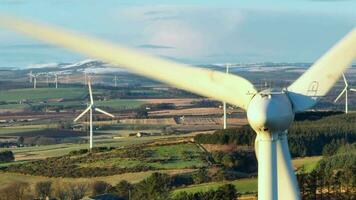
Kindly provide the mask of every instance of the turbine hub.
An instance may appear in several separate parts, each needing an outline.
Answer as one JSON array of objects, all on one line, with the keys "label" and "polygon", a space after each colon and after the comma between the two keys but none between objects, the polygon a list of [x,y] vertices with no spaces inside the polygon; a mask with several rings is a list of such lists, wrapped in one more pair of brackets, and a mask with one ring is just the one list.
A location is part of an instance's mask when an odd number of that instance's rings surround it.
[{"label": "turbine hub", "polygon": [[283,92],[273,92],[268,90],[257,93],[249,104],[247,111],[247,117],[249,122],[251,126],[257,133],[266,132],[279,132],[287,130],[291,124],[294,118],[294,113],[292,109],[292,105],[287,95]]}]

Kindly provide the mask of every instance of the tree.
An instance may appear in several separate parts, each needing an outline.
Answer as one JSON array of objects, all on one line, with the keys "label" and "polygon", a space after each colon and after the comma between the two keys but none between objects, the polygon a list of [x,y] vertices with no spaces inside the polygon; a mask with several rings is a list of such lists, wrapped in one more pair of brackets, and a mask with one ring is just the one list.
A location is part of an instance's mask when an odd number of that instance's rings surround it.
[{"label": "tree", "polygon": [[4,151],[0,152],[0,163],[3,162],[9,162],[14,161],[14,156],[12,151]]},{"label": "tree", "polygon": [[133,190],[133,186],[127,181],[126,180],[122,180],[116,185],[112,188],[110,189],[110,193],[116,194],[117,195],[125,199],[129,199],[131,191]]},{"label": "tree", "polygon": [[145,110],[142,109],[138,110],[136,114],[136,118],[147,118],[148,116],[148,112]]},{"label": "tree", "polygon": [[36,195],[41,199],[46,199],[46,197],[50,197],[52,190],[51,185],[52,187],[52,182],[50,181],[42,181],[44,182],[40,182],[36,183],[35,188]]},{"label": "tree", "polygon": [[74,200],[79,200],[83,198],[88,189],[88,185],[84,183],[70,183],[67,188],[68,192],[68,195],[69,199]]},{"label": "tree", "polygon": [[236,199],[238,195],[237,196],[237,191],[234,185],[230,184],[226,184],[218,188],[218,189],[215,193],[215,199],[224,200],[234,200]]},{"label": "tree", "polygon": [[169,193],[171,182],[169,175],[165,174],[157,173],[153,173],[151,176],[145,179],[136,185],[136,186],[133,192],[132,197],[133,200],[149,199],[160,200],[165,200],[169,199],[169,197],[170,193]]},{"label": "tree", "polygon": [[29,184],[25,182],[16,182],[9,184],[7,187],[3,188],[0,192],[0,199],[5,200],[21,200],[30,199],[31,197],[25,195],[28,193],[29,188]]},{"label": "tree", "polygon": [[67,200],[69,196],[69,193],[67,189],[64,184],[60,184],[56,185],[56,186],[54,190],[54,195],[57,199],[58,197],[58,200]]},{"label": "tree", "polygon": [[106,193],[111,187],[111,185],[103,181],[95,181],[92,185],[92,195],[94,196]]},{"label": "tree", "polygon": [[210,176],[209,178],[208,173],[206,169],[204,168],[199,169],[195,174],[194,173],[192,177],[195,184],[198,184],[210,181]]}]

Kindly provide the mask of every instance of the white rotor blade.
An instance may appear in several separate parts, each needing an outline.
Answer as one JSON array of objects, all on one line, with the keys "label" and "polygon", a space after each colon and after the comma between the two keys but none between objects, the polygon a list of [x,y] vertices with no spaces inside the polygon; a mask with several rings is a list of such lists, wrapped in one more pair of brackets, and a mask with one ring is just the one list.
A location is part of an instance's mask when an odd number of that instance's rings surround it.
[{"label": "white rotor blade", "polygon": [[110,117],[115,118],[115,116],[101,109],[97,108],[95,108],[95,111],[97,111],[106,115]]},{"label": "white rotor blade", "polygon": [[350,90],[356,92],[356,89],[350,88]]},{"label": "white rotor blade", "polygon": [[210,70],[193,67],[158,58],[141,53],[119,46],[115,46],[108,42],[101,41],[96,39],[43,25],[33,23],[9,17],[0,16],[0,25],[7,27],[26,34],[41,40],[57,45],[65,47],[86,55],[97,58],[102,60],[130,70],[137,74],[151,78],[166,83],[170,84],[178,88],[204,96],[211,97],[217,100],[223,101],[246,109],[253,95],[257,92],[253,85],[247,80],[241,77]]},{"label": "white rotor blade", "polygon": [[335,102],[337,102],[340,97],[346,92],[347,88],[345,87],[342,91],[334,101]]},{"label": "white rotor blade", "polygon": [[315,105],[319,98],[325,95],[331,88],[340,77],[347,67],[349,67],[353,60],[356,56],[356,28],[355,28],[348,34],[315,63],[299,78],[291,85],[288,88],[288,94],[292,101],[293,105],[294,111],[299,112],[307,109]]},{"label": "white rotor blade", "polygon": [[74,119],[74,122],[78,121],[81,117],[89,111],[91,107],[91,105],[85,109],[81,114]]},{"label": "white rotor blade", "polygon": [[342,75],[344,82],[347,88],[348,84],[346,78],[343,72]]},{"label": "white rotor blade", "polygon": [[94,102],[93,99],[92,90],[90,81],[88,81],[88,86],[90,99],[90,103],[92,106]]}]

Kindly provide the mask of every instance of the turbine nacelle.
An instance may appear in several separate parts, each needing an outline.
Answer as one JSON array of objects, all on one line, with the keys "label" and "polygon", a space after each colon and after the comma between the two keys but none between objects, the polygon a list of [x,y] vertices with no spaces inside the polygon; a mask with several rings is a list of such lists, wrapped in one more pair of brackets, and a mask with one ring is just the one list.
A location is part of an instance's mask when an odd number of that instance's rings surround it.
[{"label": "turbine nacelle", "polygon": [[286,93],[282,92],[277,92],[270,90],[265,90],[256,94],[252,99],[248,107],[247,112],[247,117],[249,122],[251,126],[257,133],[266,132],[281,132],[287,130],[293,121],[294,117],[294,113],[292,107],[292,105]]}]

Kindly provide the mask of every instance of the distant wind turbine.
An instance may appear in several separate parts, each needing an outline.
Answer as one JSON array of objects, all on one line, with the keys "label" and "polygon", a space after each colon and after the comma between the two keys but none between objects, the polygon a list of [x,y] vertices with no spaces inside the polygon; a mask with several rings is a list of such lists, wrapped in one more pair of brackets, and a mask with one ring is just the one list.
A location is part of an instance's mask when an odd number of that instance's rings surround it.
[{"label": "distant wind turbine", "polygon": [[[223,101],[223,129],[226,129],[227,125],[227,118],[226,107],[226,103],[227,102]],[[230,64],[226,64],[226,74],[230,73],[229,72],[229,70]]]},{"label": "distant wind turbine", "polygon": [[32,73],[32,71],[30,75],[33,79],[33,88],[36,89],[37,85],[37,75]]},{"label": "distant wind turbine", "polygon": [[90,141],[89,145],[90,151],[93,147],[93,121],[92,123],[93,110],[94,110],[108,116],[112,118],[116,117],[115,116],[103,110],[96,107],[93,100],[92,91],[90,82],[90,78],[88,81],[89,96],[90,98],[90,103],[86,109],[77,117],[74,120],[74,122],[78,121],[79,119],[89,111],[89,121],[90,137]]},{"label": "distant wind turbine", "polygon": [[55,74],[55,88],[58,88],[58,74]]},{"label": "distant wind turbine", "polygon": [[117,81],[118,79],[116,75],[115,76],[113,80],[114,80],[114,86],[117,87]]},{"label": "distant wind turbine", "polygon": [[28,75],[29,75],[29,82],[32,83],[32,77],[33,79],[32,74],[32,69]]},{"label": "distant wind turbine", "polygon": [[337,102],[341,96],[345,93],[345,112],[347,115],[348,111],[348,92],[349,90],[355,92],[356,92],[356,89],[352,88],[349,87],[347,80],[344,74],[344,72],[342,75],[345,85],[344,89],[342,91],[334,101],[335,102]]}]

